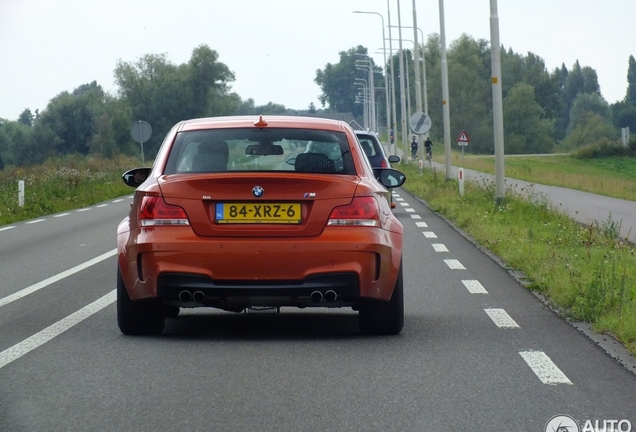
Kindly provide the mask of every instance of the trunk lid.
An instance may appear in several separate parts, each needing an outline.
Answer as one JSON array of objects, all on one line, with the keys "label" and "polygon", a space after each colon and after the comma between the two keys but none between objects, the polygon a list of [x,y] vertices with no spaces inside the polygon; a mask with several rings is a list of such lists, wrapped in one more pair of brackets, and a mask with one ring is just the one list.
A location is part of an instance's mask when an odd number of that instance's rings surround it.
[{"label": "trunk lid", "polygon": [[192,228],[196,234],[205,237],[309,237],[319,235],[325,227],[334,207],[350,203],[360,180],[358,176],[336,174],[254,173],[235,173],[229,174],[178,174],[162,176],[157,180],[166,203],[182,207],[186,212]]}]

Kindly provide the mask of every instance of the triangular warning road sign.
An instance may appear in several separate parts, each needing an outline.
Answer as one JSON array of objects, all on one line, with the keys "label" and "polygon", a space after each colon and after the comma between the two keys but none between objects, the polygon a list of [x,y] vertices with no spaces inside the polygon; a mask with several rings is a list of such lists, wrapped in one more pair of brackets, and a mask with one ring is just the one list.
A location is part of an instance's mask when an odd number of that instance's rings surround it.
[{"label": "triangular warning road sign", "polygon": [[457,142],[468,143],[469,141],[469,139],[465,131],[463,129],[462,131],[458,138],[457,137]]}]

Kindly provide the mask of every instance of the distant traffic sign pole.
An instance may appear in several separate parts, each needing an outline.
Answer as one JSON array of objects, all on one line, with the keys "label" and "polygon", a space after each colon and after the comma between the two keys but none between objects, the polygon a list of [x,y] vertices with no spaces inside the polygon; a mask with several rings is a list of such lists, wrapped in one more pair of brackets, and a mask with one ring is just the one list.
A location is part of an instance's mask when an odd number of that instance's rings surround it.
[{"label": "distant traffic sign pole", "polygon": [[457,143],[462,149],[462,159],[464,155],[464,150],[465,146],[467,146],[469,142],[469,139],[464,129],[462,131],[457,139]]},{"label": "distant traffic sign pole", "polygon": [[141,143],[141,148],[142,164],[145,164],[143,145],[144,142],[149,140],[152,134],[152,130],[149,124],[144,121],[140,120],[132,124],[130,131],[131,136],[135,141]]}]

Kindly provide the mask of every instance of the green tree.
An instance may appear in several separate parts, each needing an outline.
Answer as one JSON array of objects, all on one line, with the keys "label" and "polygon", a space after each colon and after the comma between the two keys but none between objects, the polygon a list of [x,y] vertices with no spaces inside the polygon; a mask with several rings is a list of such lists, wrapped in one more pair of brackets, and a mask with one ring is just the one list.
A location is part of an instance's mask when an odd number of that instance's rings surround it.
[{"label": "green tree", "polygon": [[626,94],[623,100],[612,105],[612,109],[614,124],[617,128],[629,127],[631,131],[636,132],[636,59],[630,54],[627,78],[628,86]]},{"label": "green tree", "polygon": [[553,125],[551,120],[545,118],[545,111],[536,101],[534,88],[529,84],[520,82],[511,89],[504,101],[505,139],[506,153],[546,153],[552,151],[554,143],[551,133]]},{"label": "green tree", "polygon": [[35,128],[30,127],[17,121],[5,121],[0,128],[0,155],[6,165],[20,166],[25,164],[42,162],[47,156],[46,154],[42,155],[38,154],[30,143],[31,135],[35,132]]},{"label": "green tree", "polygon": [[179,120],[192,118],[234,114],[240,106],[240,98],[235,94],[229,92],[229,82],[234,81],[234,76],[227,66],[218,61],[218,54],[204,44],[194,49],[189,63],[178,66],[168,61],[165,54],[156,55],[148,54],[132,63],[118,62],[115,71],[115,80],[119,88],[120,98],[130,107],[131,113],[130,124],[137,120],[147,121],[153,129],[153,133],[145,148],[150,155],[155,155],[164,137]]},{"label": "green tree", "polygon": [[27,108],[22,112],[18,118],[18,122],[25,125],[30,127],[33,126],[34,120],[34,116],[30,109]]},{"label": "green tree", "polygon": [[471,138],[471,151],[480,152],[490,152],[493,147],[493,131],[491,127],[483,128],[483,124],[489,124],[492,117],[492,91],[490,81],[490,50],[488,42],[482,39],[478,40],[463,34],[461,37],[451,44],[448,53],[449,90],[451,125],[451,139],[458,137],[462,130],[466,130]]},{"label": "green tree", "polygon": [[571,133],[580,123],[587,121],[590,113],[595,113],[609,125],[611,125],[611,111],[606,101],[597,93],[579,93],[573,101],[569,116],[570,122],[568,126],[567,133]]},{"label": "green tree", "polygon": [[225,64],[218,61],[219,56],[216,51],[211,49],[206,45],[201,45],[193,50],[193,51],[187,67],[187,81],[190,94],[190,108],[186,118],[193,118],[201,116],[211,116],[223,114],[215,111],[219,105],[214,103],[214,100],[229,94],[229,83],[235,80],[235,75]]},{"label": "green tree", "polygon": [[360,45],[347,51],[339,51],[340,61],[336,64],[328,63],[324,69],[318,69],[314,80],[321,89],[322,93],[318,98],[324,108],[327,104],[330,111],[345,113],[349,112],[359,118],[363,112],[363,108],[361,104],[356,103],[356,98],[359,92],[358,86],[354,84],[357,78],[368,80],[368,73],[362,70],[357,70],[355,61],[361,59],[368,55],[367,48]]},{"label": "green tree", "polygon": [[628,84],[627,93],[625,97],[625,101],[636,106],[636,60],[633,55],[630,55],[628,62],[628,67],[627,80]]},{"label": "green tree", "polygon": [[33,148],[50,148],[53,154],[66,154],[73,153],[88,154],[90,141],[95,133],[95,119],[99,114],[106,95],[102,88],[94,80],[92,83],[79,86],[72,93],[62,92],[51,100],[37,122],[34,126]]}]

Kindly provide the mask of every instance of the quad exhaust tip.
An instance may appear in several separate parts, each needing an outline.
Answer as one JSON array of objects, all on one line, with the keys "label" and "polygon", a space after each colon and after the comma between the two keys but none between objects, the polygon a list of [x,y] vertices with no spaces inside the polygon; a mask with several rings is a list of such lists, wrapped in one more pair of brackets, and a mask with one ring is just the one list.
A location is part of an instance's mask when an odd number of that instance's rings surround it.
[{"label": "quad exhaust tip", "polygon": [[324,298],[326,302],[330,303],[334,302],[337,298],[337,294],[336,292],[332,290],[328,290],[324,295]]},{"label": "quad exhaust tip", "polygon": [[205,300],[206,296],[203,292],[199,291],[192,293],[190,291],[184,290],[179,293],[178,297],[181,302],[187,303],[192,301],[198,303],[203,303]]},{"label": "quad exhaust tip", "polygon": [[323,298],[323,294],[319,291],[315,291],[310,294],[310,298],[313,303],[319,303]]},{"label": "quad exhaust tip", "polygon": [[325,301],[329,303],[336,301],[337,297],[338,297],[336,292],[332,290],[328,290],[323,295],[323,293],[319,291],[315,291],[310,294],[310,300],[314,303],[318,303],[324,300]]}]

